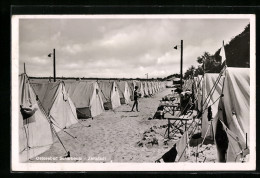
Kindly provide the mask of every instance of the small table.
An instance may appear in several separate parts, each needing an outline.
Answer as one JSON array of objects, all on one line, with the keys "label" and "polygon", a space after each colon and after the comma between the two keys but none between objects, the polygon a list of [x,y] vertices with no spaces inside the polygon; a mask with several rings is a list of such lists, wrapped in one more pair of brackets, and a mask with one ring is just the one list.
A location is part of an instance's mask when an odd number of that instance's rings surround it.
[{"label": "small table", "polygon": [[173,104],[177,101],[175,99],[173,100],[160,100],[159,99],[160,103],[164,104],[169,103]]},{"label": "small table", "polygon": [[[170,135],[170,128],[173,127],[181,132],[180,127],[185,126],[185,130],[186,132],[187,125],[187,121],[194,119],[191,117],[186,118],[182,116],[175,116],[169,113],[166,113],[164,116],[165,119],[168,119],[168,127],[166,131],[168,132],[168,138],[170,138],[169,133]],[[180,124],[175,125],[176,121],[181,121],[180,123],[182,124],[178,125]],[[172,123],[169,121],[173,120],[174,122]]]},{"label": "small table", "polygon": [[162,102],[164,103],[161,102],[159,106],[163,106],[163,108],[164,114],[169,113],[172,115],[174,115],[174,111],[178,111],[180,109],[176,109],[179,108],[180,104],[178,103],[174,103]]}]

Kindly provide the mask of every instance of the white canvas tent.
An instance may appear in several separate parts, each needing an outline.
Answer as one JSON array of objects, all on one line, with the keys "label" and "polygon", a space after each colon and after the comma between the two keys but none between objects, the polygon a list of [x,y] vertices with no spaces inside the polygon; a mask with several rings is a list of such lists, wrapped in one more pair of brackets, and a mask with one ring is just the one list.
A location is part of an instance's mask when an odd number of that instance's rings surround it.
[{"label": "white canvas tent", "polygon": [[157,86],[158,92],[161,90],[160,85],[161,82],[156,82]]},{"label": "white canvas tent", "polygon": [[159,82],[157,80],[156,85],[156,86],[158,93],[160,91]]},{"label": "white canvas tent", "polygon": [[154,93],[157,93],[156,83],[154,82],[152,82],[153,90],[154,88]]},{"label": "white canvas tent", "polygon": [[132,102],[134,99],[134,82],[132,81],[127,81],[130,91],[130,98]]},{"label": "white canvas tent", "polygon": [[166,87],[166,82],[161,82],[160,85],[161,90],[164,90]]},{"label": "white canvas tent", "polygon": [[142,82],[143,84],[144,96],[149,96],[148,87],[147,82]]},{"label": "white canvas tent", "polygon": [[121,105],[120,100],[119,89],[115,82],[113,81],[99,81],[98,84],[100,89],[102,93],[102,99],[104,103],[104,107],[106,110],[110,109],[114,109],[120,106]]},{"label": "white canvas tent", "polygon": [[[241,162],[240,158],[244,158],[245,155],[247,155],[246,150],[246,146],[249,150],[250,140],[250,133],[249,129],[250,121],[250,68],[236,68],[228,67],[225,72],[225,78],[223,92],[224,95],[221,99],[219,107],[220,109],[219,116],[219,120],[221,120],[217,123],[216,136],[216,142],[218,154],[218,157],[221,162]],[[223,137],[226,136],[227,142],[223,145],[224,140]],[[247,141],[247,146],[245,145]]]},{"label": "white canvas tent", "polygon": [[151,82],[147,82],[148,86],[148,89],[149,95],[153,95],[154,93],[154,92]]},{"label": "white canvas tent", "polygon": [[77,109],[77,112],[78,118],[87,118],[94,117],[101,114],[104,110],[102,95],[98,85],[97,82],[93,81],[77,81],[75,82],[66,82],[65,85],[67,91]]},{"label": "white canvas tent", "polygon": [[203,91],[202,93],[203,86],[202,88],[203,81],[203,77],[202,75],[198,75],[198,76],[194,78],[195,85],[194,90],[195,88],[195,96],[197,97],[196,106],[199,111],[203,110],[202,109],[202,95]]},{"label": "white canvas tent", "polygon": [[76,112],[76,108],[72,101],[68,95],[63,82],[55,82],[53,83],[46,83],[40,84],[42,83],[32,84],[32,85],[46,113],[50,116],[54,126],[55,130],[58,132],[63,129],[70,127],[72,125],[77,123],[78,121]]},{"label": "white canvas tent", "polygon": [[120,100],[121,104],[129,104],[131,100],[130,97],[130,92],[131,92],[129,88],[128,83],[125,81],[118,81],[116,82],[119,88]]},{"label": "white canvas tent", "polygon": [[[219,100],[222,90],[223,81],[223,77],[220,77],[219,79],[219,74],[211,73],[207,73],[204,75],[203,86],[203,111],[204,111],[202,117],[202,137],[204,138],[205,136],[211,138],[212,140],[214,135],[213,130],[213,126],[217,120],[218,118],[218,108]],[[213,120],[212,121],[213,123],[214,124],[209,126],[210,122],[208,120],[208,107],[211,106]],[[206,134],[207,131],[207,135]]]},{"label": "white canvas tent", "polygon": [[166,87],[173,87],[173,81],[171,80],[167,80],[166,83]]},{"label": "white canvas tent", "polygon": [[134,86],[138,86],[137,92],[141,94],[141,97],[144,97],[144,92],[143,85],[141,81],[134,81],[133,84],[134,82]]},{"label": "white canvas tent", "polygon": [[46,116],[40,107],[36,99],[36,96],[29,82],[28,78],[25,74],[21,74],[19,78],[20,82],[19,87],[19,103],[22,108],[28,108],[32,107],[37,111],[31,116],[24,117],[19,111],[19,154],[20,162],[24,162],[48,150],[53,142],[53,133],[51,129],[51,126]]}]

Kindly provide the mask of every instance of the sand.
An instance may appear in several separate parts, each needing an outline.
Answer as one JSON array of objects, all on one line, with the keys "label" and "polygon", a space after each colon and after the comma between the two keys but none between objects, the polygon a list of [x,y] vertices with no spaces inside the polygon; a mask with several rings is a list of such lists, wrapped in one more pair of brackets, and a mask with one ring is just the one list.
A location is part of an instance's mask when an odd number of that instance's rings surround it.
[{"label": "sand", "polygon": [[[128,105],[122,105],[113,111],[111,110],[106,111],[93,119],[82,120],[78,123],[65,130],[70,134],[77,138],[75,139],[62,131],[58,133],[67,151],[70,151],[70,158],[63,160],[62,158],[66,153],[63,147],[56,137],[54,143],[48,151],[31,160],[31,162],[116,162],[120,163],[122,162],[151,163],[158,159],[174,145],[178,141],[181,136],[180,132],[175,134],[172,139],[166,139],[164,136],[167,125],[167,120],[163,119],[151,119],[155,113],[160,102],[159,100],[167,94],[171,93],[171,89],[166,89],[149,98],[141,98],[139,101],[139,108],[140,112],[130,112],[133,101]],[[216,147],[208,140],[203,146],[198,148],[199,156],[197,162],[216,162]],[[196,162],[196,157],[197,143],[201,143],[202,138],[194,141],[187,154],[187,162]],[[38,159],[48,157],[55,158],[54,160],[44,161]]]}]

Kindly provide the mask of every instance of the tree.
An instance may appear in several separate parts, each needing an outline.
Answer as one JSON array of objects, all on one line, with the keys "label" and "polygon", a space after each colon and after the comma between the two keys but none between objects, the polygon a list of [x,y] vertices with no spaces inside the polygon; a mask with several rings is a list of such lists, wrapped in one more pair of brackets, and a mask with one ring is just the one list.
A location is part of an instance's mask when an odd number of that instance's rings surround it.
[{"label": "tree", "polygon": [[[226,61],[227,66],[230,67],[245,67],[249,68],[250,66],[250,24],[248,24],[245,28],[243,32],[233,38],[229,43],[225,45]],[[218,49],[215,53],[214,57],[215,55],[216,60],[221,61],[220,53],[220,49]]]},{"label": "tree", "polygon": [[209,52],[203,52],[205,53],[201,56],[197,57],[197,61],[199,64],[203,64],[204,61],[209,60],[207,59],[211,56]]},{"label": "tree", "polygon": [[[226,63],[228,67],[250,67],[250,24],[248,24],[245,28],[243,32],[231,39],[230,43],[225,45]],[[201,56],[197,57],[197,62],[202,66],[198,66],[197,69],[193,66],[192,66],[186,71],[184,75],[184,79],[187,79],[193,72],[194,76],[201,75],[205,72],[208,73],[219,73],[222,69],[220,52],[221,48],[220,48],[214,53],[216,54],[212,55],[208,52],[204,52]]]},{"label": "tree", "polygon": [[204,72],[202,66],[198,66],[197,70],[196,68],[195,71],[194,76],[203,75]]},{"label": "tree", "polygon": [[172,74],[164,78],[164,80],[165,80],[169,79],[173,77],[180,78],[180,74],[176,73],[174,74]]},{"label": "tree", "polygon": [[195,67],[192,65],[185,73],[183,78],[186,79],[187,79],[191,76],[193,76],[195,71]]},{"label": "tree", "polygon": [[217,73],[219,72],[219,68],[220,62],[219,62],[215,60],[215,56],[210,54],[209,52],[204,52],[204,54],[203,55],[198,57],[197,60],[198,63],[203,65],[201,66],[204,67],[204,71],[207,73]]}]

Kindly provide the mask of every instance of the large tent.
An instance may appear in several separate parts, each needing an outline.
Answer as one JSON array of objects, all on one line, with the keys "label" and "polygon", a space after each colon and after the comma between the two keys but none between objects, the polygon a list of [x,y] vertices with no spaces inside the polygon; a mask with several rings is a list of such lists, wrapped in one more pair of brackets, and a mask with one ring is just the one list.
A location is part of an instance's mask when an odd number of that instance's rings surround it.
[{"label": "large tent", "polygon": [[157,87],[158,91],[162,90],[160,88],[160,83],[162,82],[156,82]]},{"label": "large tent", "polygon": [[162,82],[158,82],[158,87],[160,92],[162,89]]},{"label": "large tent", "polygon": [[[213,139],[214,135],[213,130],[213,125],[215,125],[214,123],[217,121],[218,117],[218,113],[219,109],[218,108],[219,100],[221,95],[223,83],[223,77],[218,77],[221,75],[214,73],[207,73],[204,75],[203,86],[203,106],[202,125],[202,137],[209,137]],[[210,125],[211,123],[208,118],[208,107],[211,106],[212,116],[212,125]],[[207,135],[206,133],[207,131]]]},{"label": "large tent", "polygon": [[102,99],[104,103],[104,107],[106,110],[110,109],[114,109],[120,106],[121,105],[120,100],[119,88],[115,82],[113,81],[99,81],[98,84],[100,89],[102,93]]},{"label": "large tent", "polygon": [[134,81],[134,86],[137,86],[138,87],[138,91],[137,89],[138,93],[140,93],[142,98],[143,96],[144,98],[144,92],[143,85],[141,81]]},{"label": "large tent", "polygon": [[[51,125],[47,117],[37,101],[36,96],[29,82],[28,78],[25,74],[21,74],[19,78],[20,82],[19,87],[19,103],[21,108],[21,112],[19,112],[19,157],[21,162],[24,162],[48,150],[53,142],[53,133],[51,129]],[[30,108],[35,112],[29,115],[24,113],[22,108]]]},{"label": "large tent", "polygon": [[172,80],[168,80],[167,79],[166,84],[167,89],[168,87],[170,87],[168,88],[173,87],[173,81]]},{"label": "large tent", "polygon": [[155,82],[153,82],[153,84],[155,92],[156,94],[158,92],[157,83]]},{"label": "large tent", "polygon": [[148,87],[147,82],[142,82],[143,86],[144,96],[149,96]]},{"label": "large tent", "polygon": [[151,83],[152,93],[155,94],[156,93],[153,82],[149,82]]},{"label": "large tent", "polygon": [[132,102],[134,99],[134,88],[135,86],[133,81],[127,81],[130,91],[130,98]]},{"label": "large tent", "polygon": [[163,90],[166,88],[166,82],[160,82],[160,89]]},{"label": "large tent", "polygon": [[31,84],[34,89],[46,113],[50,116],[54,126],[57,132],[70,126],[78,122],[76,111],[76,108],[66,91],[64,82],[56,82],[52,83],[42,83],[44,84],[39,83]]},{"label": "large tent", "polygon": [[202,93],[203,76],[201,75],[196,76],[198,77],[194,77],[195,86],[194,89],[194,93],[197,98],[196,104],[196,108],[200,111],[202,110],[202,95],[203,91]]},{"label": "large tent", "polygon": [[119,88],[120,100],[121,104],[129,104],[131,100],[130,97],[130,92],[131,92],[129,88],[128,83],[125,81],[118,81],[116,82]]},{"label": "large tent", "polygon": [[224,83],[223,92],[224,96],[221,98],[219,108],[219,120],[216,127],[216,141],[218,156],[220,162],[240,162],[242,158],[246,155],[246,146],[249,150],[250,140],[250,133],[249,129],[250,121],[250,68],[236,68],[228,67],[225,72],[225,79]]},{"label": "large tent", "polygon": [[152,87],[154,91],[154,93],[158,92],[156,90],[155,82],[151,82]]},{"label": "large tent", "polygon": [[104,110],[102,95],[98,85],[97,82],[93,81],[78,81],[74,82],[66,82],[65,85],[66,89],[68,93],[75,105],[77,109],[77,114],[78,118],[92,118],[102,113]]},{"label": "large tent", "polygon": [[157,80],[155,83],[157,92],[161,91],[160,90],[159,86],[159,82]]},{"label": "large tent", "polygon": [[148,88],[148,91],[149,95],[153,95],[154,93],[154,92],[151,82],[147,82],[148,86],[147,84]]}]

